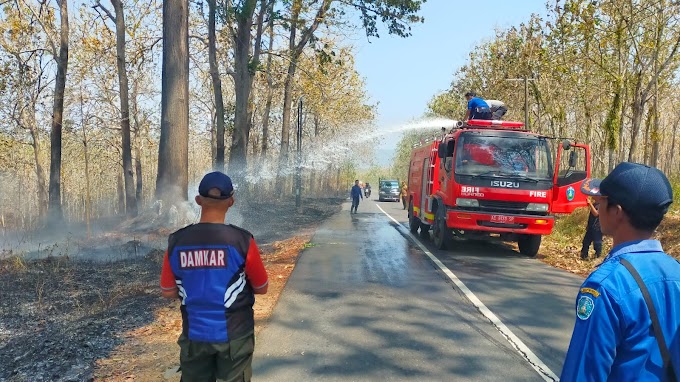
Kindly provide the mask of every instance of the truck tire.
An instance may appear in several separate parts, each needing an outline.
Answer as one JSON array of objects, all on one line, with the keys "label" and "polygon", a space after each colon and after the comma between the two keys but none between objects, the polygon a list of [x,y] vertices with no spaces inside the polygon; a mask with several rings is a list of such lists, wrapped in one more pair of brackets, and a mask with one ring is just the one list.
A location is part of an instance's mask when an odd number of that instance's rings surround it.
[{"label": "truck tire", "polygon": [[417,233],[419,228],[420,228],[420,219],[414,216],[413,211],[413,206],[412,201],[409,205],[408,215],[409,219],[409,228],[412,233]]},{"label": "truck tire", "polygon": [[518,245],[520,253],[526,256],[531,257],[535,257],[538,253],[540,247],[542,236],[540,235],[521,235],[518,240]]},{"label": "truck tire", "polygon": [[446,225],[446,221],[443,215],[440,211],[444,209],[438,209],[438,210],[435,216],[435,221],[433,225],[433,240],[436,248],[442,250],[447,248],[450,244],[452,236],[451,231]]},{"label": "truck tire", "polygon": [[421,238],[429,240],[430,239],[430,235],[429,233],[431,225],[424,223],[421,220],[420,225],[420,234]]}]

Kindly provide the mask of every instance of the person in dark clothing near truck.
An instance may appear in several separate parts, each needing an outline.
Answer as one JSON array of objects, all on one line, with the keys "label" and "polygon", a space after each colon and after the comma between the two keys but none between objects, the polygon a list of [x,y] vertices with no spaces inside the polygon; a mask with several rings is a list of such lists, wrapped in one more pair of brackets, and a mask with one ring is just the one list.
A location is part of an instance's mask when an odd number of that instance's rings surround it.
[{"label": "person in dark clothing near truck", "polygon": [[590,211],[585,234],[583,239],[581,253],[581,259],[587,260],[591,242],[595,251],[595,258],[600,258],[602,251],[602,241],[603,237],[600,225],[599,216],[599,203],[593,203],[589,197],[588,202]]},{"label": "person in dark clothing near truck", "polygon": [[360,199],[363,199],[362,191],[360,186],[359,185],[359,180],[355,180],[355,183],[351,190],[352,205],[350,211],[350,213],[356,213],[359,203]]}]

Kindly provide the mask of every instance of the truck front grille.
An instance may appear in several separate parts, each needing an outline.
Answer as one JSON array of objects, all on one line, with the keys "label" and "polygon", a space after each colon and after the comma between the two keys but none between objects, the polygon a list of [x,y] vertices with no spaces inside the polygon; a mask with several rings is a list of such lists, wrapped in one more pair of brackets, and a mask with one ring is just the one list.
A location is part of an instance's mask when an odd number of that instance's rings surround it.
[{"label": "truck front grille", "polygon": [[536,215],[543,216],[547,214],[544,212],[527,211],[528,202],[501,201],[495,200],[478,200],[479,207],[458,207],[461,209],[471,211],[477,211],[487,213],[515,214],[530,215]]},{"label": "truck front grille", "polygon": [[499,201],[489,200],[479,200],[480,210],[498,211],[519,212],[525,212],[528,204],[528,202]]}]

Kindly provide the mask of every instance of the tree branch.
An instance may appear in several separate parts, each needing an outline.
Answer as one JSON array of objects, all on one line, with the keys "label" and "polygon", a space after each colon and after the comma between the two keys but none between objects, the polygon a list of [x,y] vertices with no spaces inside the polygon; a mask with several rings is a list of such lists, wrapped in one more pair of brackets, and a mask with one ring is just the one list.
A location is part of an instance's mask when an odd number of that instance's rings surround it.
[{"label": "tree branch", "polygon": [[99,8],[99,9],[103,10],[110,19],[115,23],[116,23],[116,17],[105,7],[101,4],[99,0],[97,0],[96,4],[91,8],[95,9],[99,13],[97,9]]},{"label": "tree branch", "polygon": [[291,54],[294,58],[300,55],[303,49],[322,21],[324,21],[325,16],[333,0],[323,0],[321,5],[315,16],[314,20],[311,26],[304,31],[302,35],[301,39]]},{"label": "tree branch", "polygon": [[[28,3],[24,2],[24,4],[29,10],[38,24],[39,24],[45,33],[47,39],[51,49],[51,53],[56,60],[58,60],[58,53],[50,32],[46,26],[42,21],[39,16]],[[64,1],[66,0],[61,0]]]}]

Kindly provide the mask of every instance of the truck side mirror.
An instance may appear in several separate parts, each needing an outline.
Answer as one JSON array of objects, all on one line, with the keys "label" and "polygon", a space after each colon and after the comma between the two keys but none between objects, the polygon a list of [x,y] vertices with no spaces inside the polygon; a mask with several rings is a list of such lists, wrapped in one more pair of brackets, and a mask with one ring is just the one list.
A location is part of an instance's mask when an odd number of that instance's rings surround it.
[{"label": "truck side mirror", "polygon": [[443,159],[447,157],[446,156],[447,145],[445,142],[441,142],[438,146],[438,155],[439,159]]},{"label": "truck side mirror", "polygon": [[571,144],[569,140],[565,139],[561,144],[563,150],[567,151],[571,148]]},{"label": "truck side mirror", "polygon": [[447,146],[446,157],[453,157],[454,153],[455,143],[455,139],[454,141],[453,139],[448,141]]},{"label": "truck side mirror", "polygon": [[577,155],[576,151],[571,151],[569,157],[569,167],[571,168],[575,168],[577,165]]}]

